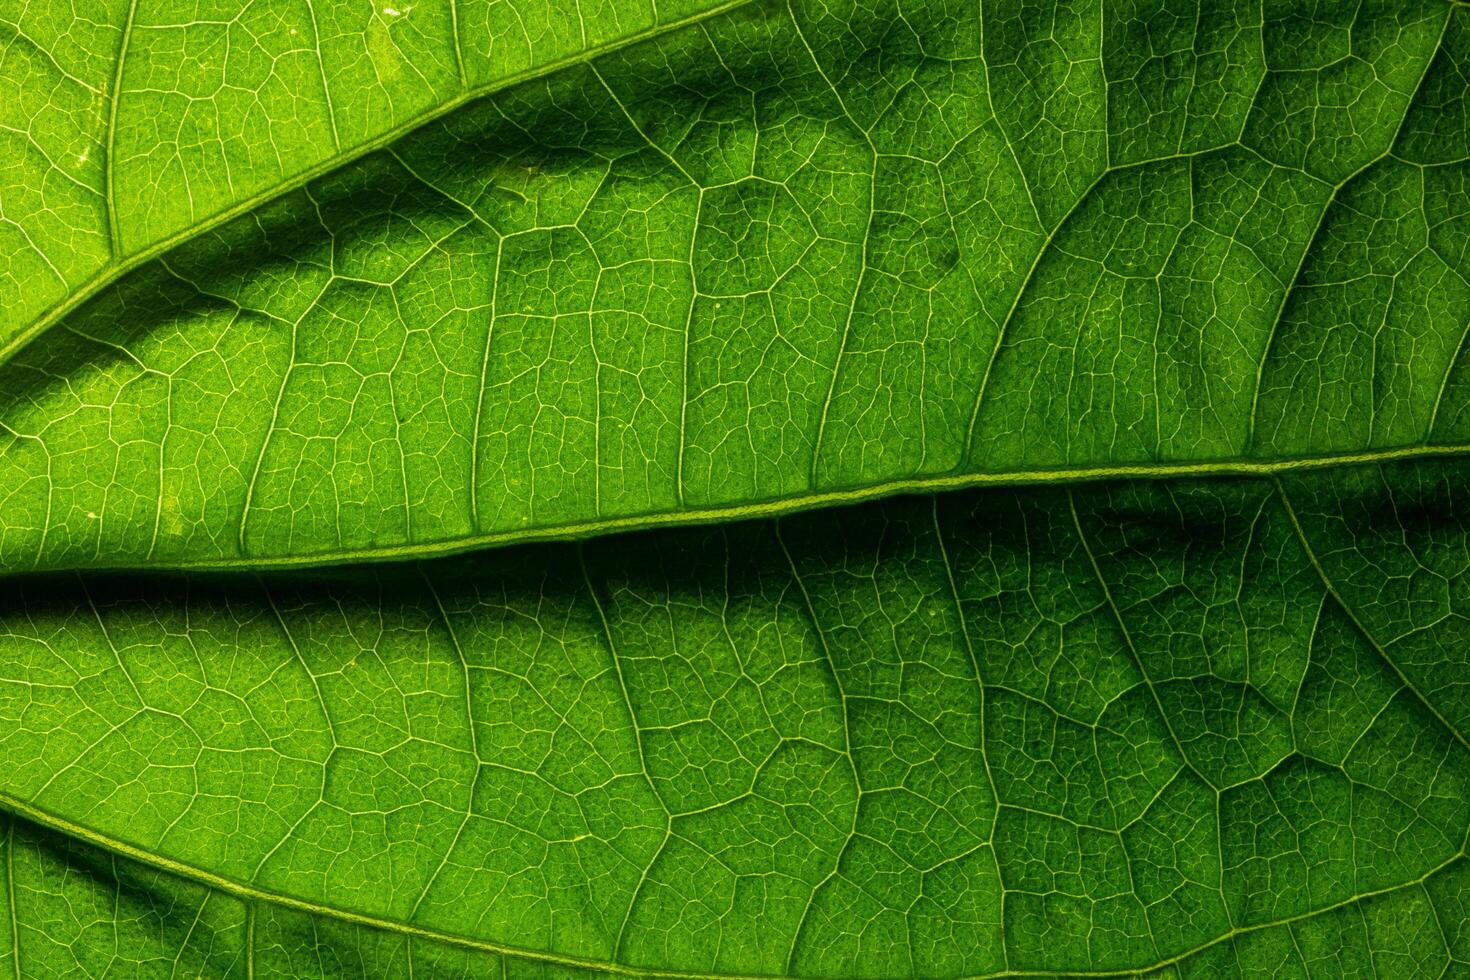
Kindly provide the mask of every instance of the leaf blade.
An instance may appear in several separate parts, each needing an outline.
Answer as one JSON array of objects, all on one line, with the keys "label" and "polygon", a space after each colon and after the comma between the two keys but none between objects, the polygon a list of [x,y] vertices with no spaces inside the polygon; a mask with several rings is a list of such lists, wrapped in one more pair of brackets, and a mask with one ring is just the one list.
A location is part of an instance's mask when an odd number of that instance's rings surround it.
[{"label": "leaf blade", "polygon": [[[1464,653],[1442,601],[1463,583],[1463,523],[1444,505],[1464,467],[1423,461],[1291,477],[1289,511],[1269,479],[1097,484],[1068,507],[1066,489],[971,491],[762,522],[512,550],[411,568],[345,571],[312,579],[92,579],[64,591],[55,581],[21,585],[3,617],[6,687],[26,691],[25,724],[6,731],[7,798],[134,848],[297,903],[441,935],[637,969],[726,974],[984,975],[1003,970],[1140,970],[1414,881],[1462,858],[1469,821],[1470,751],[1464,744]],[[1444,578],[1444,590],[1400,606],[1360,611],[1406,561]]]},{"label": "leaf blade", "polygon": [[[1,546],[6,568],[274,563],[430,553],[633,523],[676,523],[868,492],[1079,469],[1090,472],[1441,449],[1464,442],[1464,325],[1470,321],[1470,269],[1455,236],[1468,211],[1452,134],[1428,136],[1424,115],[1455,97],[1465,15],[1429,2],[1413,9],[1364,9],[1349,26],[1299,38],[1273,20],[1265,56],[1236,83],[1295,92],[1273,57],[1303,43],[1328,63],[1311,71],[1360,94],[1381,118],[1317,176],[1295,169],[1331,140],[1285,124],[1280,145],[1188,133],[1193,88],[1162,85],[1174,108],[1143,129],[1126,72],[1162,71],[1156,59],[1137,64],[1123,14],[1078,22],[1079,44],[1099,36],[1109,96],[1078,95],[1113,109],[1118,157],[1044,225],[1032,189],[1046,183],[1047,144],[1021,153],[1007,132],[1050,111],[1025,101],[1027,25],[996,10],[984,57],[952,72],[907,40],[821,10],[738,11],[456,113],[142,271],[6,366],[8,528]],[[1234,51],[1253,31],[1248,12],[1206,5],[1199,41]],[[1230,91],[1230,117],[1250,132],[1268,97]],[[842,68],[851,45],[875,45],[893,57],[883,68]],[[1158,159],[1136,150],[1177,132],[1187,153]],[[1360,55],[1346,68],[1328,58],[1344,42]],[[945,107],[912,104],[927,87],[946,96]],[[992,118],[987,79],[1008,89]],[[1359,108],[1306,107],[1345,121]],[[1386,57],[1380,89],[1363,73]]]},{"label": "leaf blade", "polygon": [[[331,130],[330,151],[298,111],[267,122],[282,128],[260,144],[237,138],[227,152],[222,134],[253,123],[251,106],[234,99],[201,128],[212,130],[220,152],[212,157],[203,145],[174,161],[178,168],[171,176],[186,182],[188,213],[147,214],[146,206],[127,243],[123,242],[113,177],[115,156],[127,156],[123,181],[140,201],[162,195],[159,167],[171,162],[150,160],[163,148],[147,127],[170,102],[192,97],[184,89],[205,82],[217,64],[196,65],[181,53],[185,45],[210,50],[210,60],[266,54],[247,29],[221,37],[222,22],[168,23],[167,11],[155,10],[160,23],[144,24],[139,31],[169,39],[141,53],[150,61],[150,71],[173,77],[174,87],[136,87],[134,99],[158,102],[121,114],[131,142],[131,155],[115,147],[122,91],[137,3],[114,0],[100,21],[75,18],[43,6],[1,22],[18,89],[28,96],[59,80],[88,93],[95,103],[80,110],[52,88],[46,97],[12,106],[7,130],[21,132],[54,108],[91,117],[44,140],[32,134],[33,146],[44,158],[74,153],[67,165],[92,168],[85,175],[66,178],[100,201],[67,200],[66,207],[83,213],[78,223],[61,223],[59,228],[45,213],[45,202],[31,199],[36,189],[51,182],[20,153],[21,171],[6,185],[7,196],[23,202],[27,218],[9,221],[23,240],[14,244],[13,262],[32,251],[58,281],[46,284],[14,270],[3,279],[5,318],[0,320],[0,358],[6,358],[121,276],[179,244],[218,226],[475,98],[741,5],[740,2],[675,6],[638,12],[636,3],[609,10],[609,22],[576,41],[553,30],[535,39],[525,34],[523,51],[492,61],[488,49],[476,51],[468,72],[460,49],[460,0],[423,16],[414,25],[420,55],[437,40],[451,48],[460,73],[457,87],[447,87],[442,76],[432,102],[421,92],[394,106],[397,77],[384,79],[379,64],[370,64],[376,79],[354,78],[350,69],[338,77],[344,87],[373,92],[344,144],[326,97],[327,78],[322,64],[315,94],[288,91],[287,78],[245,69],[258,97],[278,110],[302,100],[327,113],[314,122]],[[411,7],[372,9],[360,51],[349,35],[339,35],[335,55],[340,64],[362,59],[370,46],[398,61],[406,54],[391,41],[385,44],[382,25],[412,13]],[[262,25],[269,44],[285,45],[274,55],[301,56],[304,38],[318,34],[309,4],[275,11],[276,22]],[[233,166],[252,183],[237,188],[232,175],[221,185],[208,166],[234,154]],[[485,25],[508,11],[469,0],[463,7]],[[506,23],[478,37],[487,45],[507,42]],[[211,185],[212,202],[192,199],[195,182]],[[73,260],[64,272],[57,267],[51,253],[65,254]],[[44,65],[27,64],[25,50],[33,50]],[[424,16],[436,18],[428,34],[420,29]],[[115,32],[121,41],[110,46],[105,35]],[[273,137],[285,136],[285,154]],[[95,244],[79,248],[78,236]]]}]

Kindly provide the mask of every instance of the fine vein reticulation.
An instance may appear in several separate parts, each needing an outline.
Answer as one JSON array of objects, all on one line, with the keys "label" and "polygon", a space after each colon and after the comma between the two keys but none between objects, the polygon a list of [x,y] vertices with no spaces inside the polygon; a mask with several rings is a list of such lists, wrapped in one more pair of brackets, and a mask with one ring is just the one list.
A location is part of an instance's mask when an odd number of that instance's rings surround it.
[{"label": "fine vein reticulation", "polygon": [[[102,168],[118,254],[46,280],[61,253],[83,263],[83,212],[47,195],[67,163],[37,135],[11,153],[30,192],[4,190],[13,296],[0,389],[0,561],[4,568],[268,564],[427,554],[522,538],[798,509],[844,496],[1058,473],[1259,465],[1463,448],[1470,439],[1470,183],[1467,178],[1470,12],[1441,0],[1348,3],[1319,11],[1270,2],[986,3],[977,9],[937,1],[900,5],[780,4],[632,13],[507,60],[499,75],[467,56],[462,84],[440,8],[375,10],[346,59],[342,4],[293,21],[289,3],[220,22],[159,23],[121,8],[119,55],[110,84],[64,69],[82,51],[32,3],[5,45],[6,71],[29,73],[5,138],[43,132],[66,92],[112,92]],[[458,38],[485,38],[485,9],[462,4]],[[466,96],[528,74],[538,76],[484,98]]]},{"label": "fine vein reticulation", "polygon": [[30,1],[0,9],[0,975],[262,977],[671,977],[1470,976],[1470,7],[1457,0],[576,0]]},{"label": "fine vein reticulation", "polygon": [[[974,490],[715,528],[690,528],[299,577],[59,575],[18,583],[0,618],[0,750],[11,763],[3,794],[11,810],[165,875],[135,901],[198,906],[211,931],[159,941],[236,966],[255,953],[240,925],[253,910],[302,939],[323,923],[397,957],[422,943],[444,954],[522,966],[723,976],[972,976],[1133,972],[1166,966],[1192,977],[1290,967],[1336,977],[1344,956],[1377,965],[1381,976],[1435,976],[1470,963],[1465,911],[1470,900],[1470,654],[1464,643],[1470,559],[1463,462],[1349,468],[1275,479],[1121,482],[1098,487]],[[38,842],[14,880],[36,890]],[[17,900],[22,956],[36,908]]]}]

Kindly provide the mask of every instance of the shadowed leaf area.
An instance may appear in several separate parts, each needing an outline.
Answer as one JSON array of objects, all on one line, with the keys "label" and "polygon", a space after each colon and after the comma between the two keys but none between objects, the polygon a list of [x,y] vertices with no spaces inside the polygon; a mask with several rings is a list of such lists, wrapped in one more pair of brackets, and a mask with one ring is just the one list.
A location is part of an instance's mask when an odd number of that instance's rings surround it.
[{"label": "shadowed leaf area", "polygon": [[1470,977],[1470,9],[1456,0],[682,0],[678,2],[33,0],[0,11],[0,940],[0,973],[27,976],[402,977]]}]

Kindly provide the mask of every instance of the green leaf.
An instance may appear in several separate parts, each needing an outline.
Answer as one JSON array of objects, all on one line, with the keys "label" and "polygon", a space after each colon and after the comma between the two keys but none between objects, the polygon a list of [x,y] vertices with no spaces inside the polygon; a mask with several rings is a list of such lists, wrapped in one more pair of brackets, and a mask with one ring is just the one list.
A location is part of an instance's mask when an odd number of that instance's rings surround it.
[{"label": "green leaf", "polygon": [[[32,324],[0,373],[0,568],[267,565],[450,552],[488,543],[770,513],[911,489],[1114,474],[1271,473],[1302,464],[1462,452],[1470,442],[1470,190],[1466,168],[1470,11],[1442,0],[1334,5],[1315,14],[1290,3],[1155,3],[924,3],[759,5],[712,17],[444,114],[228,223],[167,211],[177,245],[63,315]],[[189,28],[166,43],[136,24],[130,37],[164,45],[156,60],[129,63],[162,77],[197,68]],[[109,199],[152,242],[152,211],[120,182]],[[286,169],[314,174],[336,158],[304,157]],[[359,130],[395,135],[395,115]],[[383,30],[411,29],[423,6]],[[179,185],[147,179],[177,204]],[[137,124],[157,133],[161,107]],[[352,108],[378,120],[373,98]]]},{"label": "green leaf", "polygon": [[1465,465],[1416,463],[1267,480],[1153,481],[906,498],[785,519],[520,548],[428,563],[289,576],[51,576],[16,584],[0,626],[0,744],[10,808],[262,907],[275,904],[531,961],[553,955],[597,967],[718,975],[964,976],[1016,971],[1123,971],[1315,956],[1346,942],[1392,976],[1431,975],[1470,954],[1461,932],[1470,822],[1470,651],[1464,643],[1470,548]]},{"label": "green leaf", "polygon": [[4,854],[6,888],[0,899],[0,967],[13,976],[59,976],[324,977],[544,978],[548,980],[587,980],[598,975],[545,961],[506,958],[486,951],[446,945],[414,935],[385,932],[341,919],[317,917],[275,902],[241,898],[235,891],[205,886],[14,818],[0,819],[0,854]]},{"label": "green leaf", "polygon": [[84,9],[50,0],[0,11],[0,82],[8,96],[0,111],[0,197],[6,201],[0,229],[0,348],[7,347],[38,317],[48,323],[134,266],[219,224],[491,91],[706,17],[732,4],[702,0],[613,0],[577,11],[576,18],[556,16],[544,0],[313,4],[306,0],[200,7],[138,0],[99,0]]},{"label": "green leaf", "polygon": [[800,0],[577,5],[455,0],[163,4],[37,0],[0,13],[0,845],[0,973],[51,975],[890,977],[1065,975],[1442,977],[1470,964],[1470,10],[1459,0]]}]

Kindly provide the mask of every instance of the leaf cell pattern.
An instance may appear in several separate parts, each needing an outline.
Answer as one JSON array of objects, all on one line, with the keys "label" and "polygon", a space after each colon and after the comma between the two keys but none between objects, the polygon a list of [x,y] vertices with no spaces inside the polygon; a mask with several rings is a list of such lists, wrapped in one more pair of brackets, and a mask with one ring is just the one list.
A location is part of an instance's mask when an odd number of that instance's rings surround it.
[{"label": "leaf cell pattern", "polygon": [[561,977],[1470,976],[1470,469],[1470,11],[1461,0],[935,0],[208,2],[34,0],[0,12],[0,803],[0,973],[58,975]]},{"label": "leaf cell pattern", "polygon": [[[532,537],[789,510],[843,497],[977,482],[1459,453],[1470,436],[1465,339],[1470,312],[1470,197],[1466,83],[1470,14],[1445,0],[1349,3],[999,2],[975,8],[936,1],[898,5],[762,4],[719,13],[682,11],[639,43],[585,58],[398,132],[390,125],[431,103],[361,89],[334,116],[347,164],[328,154],[302,179],[251,164],[277,191],[229,223],[200,218],[265,193],[207,180],[231,171],[228,139],[212,163],[164,146],[158,158],[118,153],[114,204],[130,219],[124,249],[176,237],[180,244],[14,334],[0,385],[0,560],[6,568],[271,564],[429,553]],[[184,83],[177,65],[215,63],[190,44],[246,45],[246,27],[154,31],[136,22],[131,37],[156,55],[129,59],[120,107],[145,106],[144,75],[155,129]],[[214,195],[188,212],[164,206],[198,173]],[[363,54],[336,64],[323,48],[327,78],[358,78]],[[407,62],[453,80],[450,61],[424,54]],[[248,129],[249,111],[219,108],[211,119]],[[515,62],[519,71],[560,62],[538,54]]]},{"label": "leaf cell pattern", "polygon": [[0,620],[0,717],[8,799],[172,869],[204,869],[264,908],[284,899],[448,946],[699,975],[945,976],[1169,969],[1206,975],[1268,955],[1312,974],[1337,975],[1313,956],[1411,957],[1384,976],[1437,976],[1466,956],[1459,936],[1470,823],[1470,716],[1464,643],[1470,530],[1441,516],[1465,513],[1463,465],[1415,463],[1269,480],[1115,483],[1094,488],[967,491],[784,519],[520,548],[422,564],[269,579],[86,576],[21,582]]},{"label": "leaf cell pattern", "polygon": [[349,4],[296,1],[164,5],[137,0],[98,0],[83,6],[62,2],[25,3],[0,13],[0,78],[8,97],[0,112],[0,148],[7,166],[0,185],[5,211],[0,217],[0,340],[149,256],[279,192],[283,184],[302,181],[476,96],[719,11],[719,4],[631,0],[552,7],[543,1]]}]

